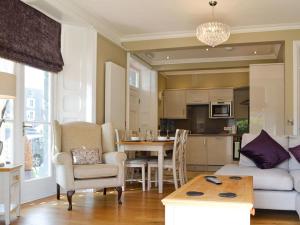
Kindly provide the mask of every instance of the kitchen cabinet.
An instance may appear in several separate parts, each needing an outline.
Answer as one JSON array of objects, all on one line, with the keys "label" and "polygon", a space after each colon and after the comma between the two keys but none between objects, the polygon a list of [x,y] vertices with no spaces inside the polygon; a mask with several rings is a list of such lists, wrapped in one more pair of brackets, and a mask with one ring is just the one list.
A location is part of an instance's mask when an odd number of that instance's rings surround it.
[{"label": "kitchen cabinet", "polygon": [[187,164],[198,164],[205,165],[207,161],[206,141],[206,137],[196,136],[190,136],[188,137],[187,148]]},{"label": "kitchen cabinet", "polygon": [[208,137],[206,138],[207,146],[207,164],[210,165],[224,165],[231,162],[232,160],[232,137]]},{"label": "kitchen cabinet", "polygon": [[207,90],[187,90],[186,93],[186,103],[190,105],[195,104],[208,104],[209,102],[209,91]]},{"label": "kitchen cabinet", "polygon": [[233,101],[233,89],[228,88],[224,89],[226,88],[222,89],[210,89],[209,92],[209,100],[210,102],[225,101]]},{"label": "kitchen cabinet", "polygon": [[195,135],[191,135],[188,137],[187,148],[187,165],[196,166],[221,166],[233,162],[233,136],[210,136],[198,135],[200,136]]},{"label": "kitchen cabinet", "polygon": [[165,90],[164,93],[164,118],[169,119],[186,119],[186,91],[184,90]]}]

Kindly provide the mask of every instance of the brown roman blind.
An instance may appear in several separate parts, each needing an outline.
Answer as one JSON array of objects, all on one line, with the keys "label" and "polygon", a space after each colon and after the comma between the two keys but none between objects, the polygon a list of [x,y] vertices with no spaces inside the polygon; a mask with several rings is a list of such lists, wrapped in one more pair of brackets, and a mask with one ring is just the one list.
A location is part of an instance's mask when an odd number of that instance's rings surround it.
[{"label": "brown roman blind", "polygon": [[32,66],[40,69],[56,73],[62,70],[64,65],[61,53],[61,24],[50,18],[44,14],[19,0],[0,0],[0,57],[1,57]]}]

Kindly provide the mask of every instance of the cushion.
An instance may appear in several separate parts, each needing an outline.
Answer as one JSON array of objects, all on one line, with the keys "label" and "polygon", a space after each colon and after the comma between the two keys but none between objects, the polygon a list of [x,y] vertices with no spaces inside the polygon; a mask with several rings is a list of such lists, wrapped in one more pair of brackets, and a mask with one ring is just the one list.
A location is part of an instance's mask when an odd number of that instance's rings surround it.
[{"label": "cushion", "polygon": [[266,169],[260,169],[256,167],[243,167],[233,164],[229,164],[224,166],[215,173],[217,175],[225,175],[248,176],[253,176],[253,188],[255,189],[268,190],[273,190],[288,191],[293,189],[293,180],[291,176],[288,172],[287,170],[278,168]]},{"label": "cushion", "polygon": [[290,175],[292,176],[294,183],[294,189],[298,192],[300,192],[300,170],[292,170],[294,171],[290,171]]},{"label": "cushion", "polygon": [[[300,170],[300,164],[297,160],[293,154],[291,154],[291,159],[289,161],[289,169],[292,170]],[[289,148],[292,148],[297,146],[300,145],[300,136],[290,136],[289,139]]]},{"label": "cushion", "polygon": [[241,149],[241,154],[242,154],[253,161],[257,167],[261,168],[262,169],[267,169],[272,168],[276,166],[290,158],[290,156],[288,152],[278,143],[266,132],[263,129],[260,134],[253,140],[246,145]]},{"label": "cushion", "polygon": [[[272,136],[273,139],[278,143],[287,151],[288,151],[289,145],[289,138],[286,136]],[[241,154],[240,153],[240,157],[239,164],[241,166],[251,166],[255,167],[256,166],[254,162],[252,160]],[[243,135],[242,140],[241,147],[243,147],[256,138],[259,134],[249,134],[249,133]],[[289,168],[289,161],[291,160],[287,160],[283,162],[276,166],[276,168],[280,168],[288,170]],[[300,145],[300,140],[299,143]]]},{"label": "cushion", "polygon": [[118,175],[118,167],[117,165],[109,164],[94,164],[92,165],[74,165],[74,178],[77,179],[93,179],[98,178],[113,177]]},{"label": "cushion", "polygon": [[101,163],[101,156],[99,153],[99,149],[97,148],[88,149],[84,148],[77,148],[71,150],[73,162],[73,165],[81,165],[96,164]]},{"label": "cushion", "polygon": [[300,163],[300,145],[290,148],[289,149],[289,150],[298,162]]}]

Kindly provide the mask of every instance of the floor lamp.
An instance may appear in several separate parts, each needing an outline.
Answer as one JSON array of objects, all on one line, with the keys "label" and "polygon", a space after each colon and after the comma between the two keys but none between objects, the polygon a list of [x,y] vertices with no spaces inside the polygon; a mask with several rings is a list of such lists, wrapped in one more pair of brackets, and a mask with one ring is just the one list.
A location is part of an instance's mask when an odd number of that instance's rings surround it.
[{"label": "floor lamp", "polygon": [[[7,99],[7,100],[1,112],[0,119],[0,130],[2,125],[5,122],[4,117],[5,111],[8,104],[8,99],[14,99],[16,96],[16,77],[15,75],[3,72],[0,72],[0,99]],[[3,149],[3,143],[0,139],[0,156],[1,156]],[[4,162],[0,162],[0,167],[6,166]]]}]

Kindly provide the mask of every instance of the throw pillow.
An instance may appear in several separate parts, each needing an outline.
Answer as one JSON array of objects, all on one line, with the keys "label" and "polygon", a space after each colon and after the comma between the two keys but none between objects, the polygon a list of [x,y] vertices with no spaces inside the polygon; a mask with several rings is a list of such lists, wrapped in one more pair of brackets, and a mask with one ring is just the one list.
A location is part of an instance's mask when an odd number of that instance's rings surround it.
[{"label": "throw pillow", "polygon": [[289,149],[289,150],[298,162],[300,163],[300,145],[290,148]]},{"label": "throw pillow", "polygon": [[73,162],[74,165],[82,165],[97,164],[102,162],[101,157],[101,156],[99,153],[99,149],[97,148],[88,149],[86,148],[77,148],[71,150]]},{"label": "throw pillow", "polygon": [[257,167],[263,169],[267,169],[272,168],[278,165],[284,161],[290,158],[290,156],[288,152],[269,135],[266,131],[262,130],[260,134],[253,140],[246,145],[241,149],[241,154],[242,154],[250,159],[255,163]]}]

